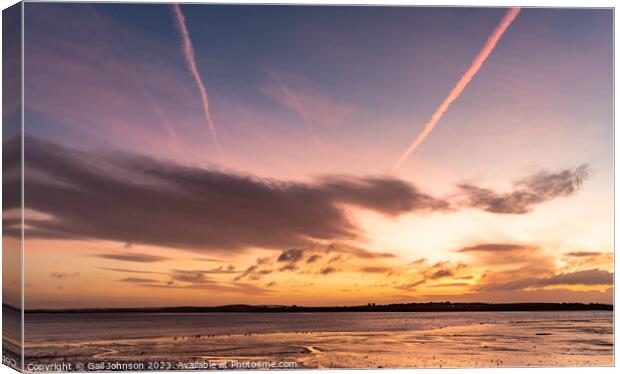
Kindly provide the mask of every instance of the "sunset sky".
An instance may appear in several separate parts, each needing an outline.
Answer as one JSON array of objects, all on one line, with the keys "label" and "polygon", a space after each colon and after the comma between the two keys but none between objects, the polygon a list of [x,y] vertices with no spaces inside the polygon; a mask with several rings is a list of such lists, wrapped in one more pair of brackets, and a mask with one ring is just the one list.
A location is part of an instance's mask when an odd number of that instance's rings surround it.
[{"label": "sunset sky", "polygon": [[168,5],[73,4],[25,4],[25,81],[26,177],[25,306],[31,308],[248,304],[332,305],[430,301],[469,301],[502,302],[541,301],[612,302],[613,265],[612,72],[612,9],[522,9],[477,72],[424,141],[390,174],[394,166],[472,63],[509,9],[502,8],[330,7],[182,5],[177,11]]}]

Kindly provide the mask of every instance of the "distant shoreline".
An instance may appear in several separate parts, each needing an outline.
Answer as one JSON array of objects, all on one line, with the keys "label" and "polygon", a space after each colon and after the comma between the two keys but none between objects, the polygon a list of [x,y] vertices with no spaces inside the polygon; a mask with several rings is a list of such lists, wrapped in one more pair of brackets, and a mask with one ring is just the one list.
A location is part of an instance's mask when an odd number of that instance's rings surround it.
[{"label": "distant shoreline", "polygon": [[[571,311],[613,311],[613,305],[593,303],[588,304],[578,303],[466,303],[430,302],[428,303],[408,303],[377,305],[373,304],[353,306],[330,306],[314,307],[289,305],[251,305],[197,306],[156,307],[110,308],[82,308],[60,309],[35,309],[25,310],[24,314],[112,313],[327,313],[350,312],[478,312],[504,312]],[[3,303],[3,309],[8,309],[20,313],[20,309]]]}]

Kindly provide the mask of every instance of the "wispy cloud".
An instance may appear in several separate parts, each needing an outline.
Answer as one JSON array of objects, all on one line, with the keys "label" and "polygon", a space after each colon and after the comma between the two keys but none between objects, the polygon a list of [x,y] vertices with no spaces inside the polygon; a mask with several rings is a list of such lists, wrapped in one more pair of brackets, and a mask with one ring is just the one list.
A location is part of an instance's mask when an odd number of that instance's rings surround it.
[{"label": "wispy cloud", "polygon": [[160,279],[131,276],[116,280],[120,282],[131,284],[142,287],[156,288],[163,291],[168,290],[188,289],[189,290],[207,290],[228,293],[249,293],[255,295],[262,295],[271,292],[256,285],[236,282],[218,281],[207,276],[207,274],[227,274],[227,270],[222,273],[218,271],[204,270],[192,270],[172,269],[168,272],[153,272],[145,271],[143,272],[112,268],[101,268],[107,270],[132,273],[159,274],[167,276],[163,279],[159,278]]},{"label": "wispy cloud", "polygon": [[203,271],[197,270],[173,270],[171,275],[172,281],[188,283],[195,284],[208,284],[213,283],[213,280],[207,277]]},{"label": "wispy cloud", "polygon": [[515,187],[514,191],[506,193],[500,193],[471,184],[462,184],[458,186],[465,199],[464,205],[499,214],[523,214],[532,211],[534,207],[542,203],[558,198],[572,195],[578,191],[582,184],[589,176],[588,165],[583,165],[573,169],[567,169],[555,173],[541,172],[520,180],[514,183]]},{"label": "wispy cloud", "polygon": [[526,266],[530,268],[530,273],[539,269],[544,272],[554,268],[554,258],[537,245],[514,243],[483,243],[470,246],[462,247],[456,251],[466,254],[472,258],[476,264],[487,266],[500,267],[512,266],[520,269]]},{"label": "wispy cloud", "polygon": [[331,266],[328,266],[324,268],[320,271],[320,274],[324,275],[328,275],[332,273],[338,272],[339,270]]},{"label": "wispy cloud", "polygon": [[603,253],[601,252],[596,252],[580,251],[576,251],[574,252],[569,252],[565,254],[566,256],[573,257],[597,257],[601,255]]},{"label": "wispy cloud", "polygon": [[80,275],[80,273],[79,272],[67,273],[61,273],[55,272],[50,274],[50,276],[53,278],[59,279],[70,278],[74,278]]},{"label": "wispy cloud", "polygon": [[360,272],[365,273],[375,273],[379,274],[384,273],[389,273],[393,270],[392,269],[391,267],[383,266],[367,266],[359,269]]},{"label": "wispy cloud", "polygon": [[139,84],[141,91],[145,98],[148,104],[166,131],[170,138],[170,142],[171,148],[178,158],[180,151],[180,141],[178,136],[172,124],[168,120],[164,114],[162,110],[150,93],[144,86],[141,82],[137,84]]},{"label": "wispy cloud", "polygon": [[172,4],[172,10],[177,26],[182,38],[182,48],[186,63],[189,70],[194,79],[199,91],[203,110],[204,117],[213,138],[214,143],[219,153],[221,153],[221,149],[216,128],[211,115],[209,105],[209,99],[206,88],[203,82],[196,64],[194,48],[186,24],[184,15],[179,4]]},{"label": "wispy cloud", "polygon": [[568,273],[555,274],[551,276],[542,278],[525,278],[504,283],[492,283],[481,286],[478,290],[491,291],[503,290],[502,291],[536,288],[542,288],[550,286],[571,285],[594,286],[596,285],[605,286],[613,285],[613,273],[597,269],[591,269],[587,270]]},{"label": "wispy cloud", "polygon": [[269,97],[279,104],[290,109],[308,126],[316,129],[319,126],[336,126],[343,123],[352,113],[354,109],[343,103],[335,100],[323,92],[318,91],[310,81],[301,75],[269,69],[264,69],[269,79],[260,86],[260,90]]},{"label": "wispy cloud", "polygon": [[450,106],[461,94],[489,56],[504,33],[520,12],[520,8],[511,8],[504,16],[468,69],[461,77],[457,83],[437,109],[425,126],[423,130],[414,140],[391,169],[391,173],[395,173],[400,166],[408,157],[426,138],[431,133],[433,129]]},{"label": "wispy cloud", "polygon": [[272,71],[267,72],[276,84],[267,85],[263,87],[263,91],[267,93],[284,105],[292,109],[305,124],[314,142],[322,157],[325,158],[325,147],[318,135],[314,124],[310,117],[304,104],[298,95],[286,85],[279,75]]},{"label": "wispy cloud", "polygon": [[110,254],[101,254],[96,257],[113,260],[129,262],[136,262],[145,263],[165,261],[169,258],[166,257],[147,254],[127,253],[112,253]]},{"label": "wispy cloud", "polygon": [[125,273],[134,274],[167,274],[163,272],[150,271],[142,270],[126,269],[122,268],[106,267],[99,267],[98,269],[109,271]]},{"label": "wispy cloud", "polygon": [[274,292],[272,291],[253,284],[241,283],[188,283],[178,284],[173,281],[170,281],[165,284],[159,283],[142,283],[141,286],[155,288],[159,290],[177,290],[181,289],[190,290],[202,290],[214,292],[240,294],[245,296],[250,295],[259,296],[268,294]]},{"label": "wispy cloud", "polygon": [[152,279],[149,278],[131,277],[121,279],[117,281],[121,282],[135,284],[151,284],[158,283],[159,281]]},{"label": "wispy cloud", "polygon": [[591,268],[596,268],[608,270],[613,270],[614,256],[613,252],[601,252],[579,251],[567,252],[562,256],[563,268],[564,271],[568,271],[577,269],[584,270]]}]

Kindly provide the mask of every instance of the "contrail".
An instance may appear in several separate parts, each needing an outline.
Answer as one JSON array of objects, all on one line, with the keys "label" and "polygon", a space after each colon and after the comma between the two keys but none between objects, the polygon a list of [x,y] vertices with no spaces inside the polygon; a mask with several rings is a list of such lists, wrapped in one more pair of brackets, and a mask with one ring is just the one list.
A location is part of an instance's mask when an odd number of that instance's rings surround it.
[{"label": "contrail", "polygon": [[170,123],[166,118],[163,112],[159,106],[155,102],[155,100],[149,92],[144,86],[145,85],[140,84],[140,88],[148,104],[153,111],[168,134],[170,138],[171,142],[171,147],[176,156],[179,156],[179,138],[176,132],[173,127]]},{"label": "contrail", "polygon": [[209,109],[209,100],[205,86],[198,71],[195,60],[195,55],[191,39],[186,25],[185,18],[182,12],[179,4],[173,4],[172,7],[173,12],[178,29],[182,37],[183,51],[187,66],[195,81],[200,93],[205,119],[209,128],[218,153],[221,153],[221,150],[215,125],[211,117]]},{"label": "contrail", "polygon": [[521,8],[511,8],[504,16],[477,56],[476,56],[468,70],[463,74],[457,83],[437,109],[422,131],[392,167],[390,174],[393,174],[414,150],[424,141],[447,110],[453,101],[457,99],[478,71],[493,50],[504,33],[520,12]]},{"label": "contrail", "polygon": [[315,144],[324,160],[326,159],[325,152],[325,147],[317,133],[315,127],[299,97],[289,87],[285,85],[282,79],[275,73],[271,71],[266,71],[279,86],[282,92],[290,101],[290,106],[301,119],[303,121],[311,135]]},{"label": "contrail", "polygon": [[170,138],[170,146],[172,150],[177,157],[179,154],[179,138],[174,128],[166,118],[161,108],[157,104],[155,99],[150,92],[145,86],[143,77],[134,69],[132,74],[133,80],[140,90],[148,105],[153,111],[160,122],[168,134]]}]

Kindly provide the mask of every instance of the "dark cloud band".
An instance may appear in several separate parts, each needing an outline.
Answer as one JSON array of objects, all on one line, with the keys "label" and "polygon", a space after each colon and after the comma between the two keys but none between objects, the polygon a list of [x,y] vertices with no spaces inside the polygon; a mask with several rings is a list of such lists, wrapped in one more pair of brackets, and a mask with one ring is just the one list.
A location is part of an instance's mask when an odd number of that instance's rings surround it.
[{"label": "dark cloud band", "polygon": [[[454,210],[447,201],[423,193],[410,183],[390,177],[366,177],[336,176],[320,178],[313,183],[287,182],[188,166],[126,153],[83,152],[26,135],[25,142],[25,181],[26,207],[53,217],[48,219],[28,219],[26,233],[30,237],[69,239],[96,239],[154,245],[200,251],[239,251],[254,247],[279,249],[303,246],[318,240],[335,240],[358,239],[365,234],[351,219],[344,206],[355,206],[391,216],[408,213],[445,212]],[[472,185],[460,185],[468,206],[495,213],[525,214],[537,204],[574,193],[587,175],[587,167],[556,173],[540,173],[516,183],[514,193],[500,194]],[[5,202],[18,202],[20,191],[20,181],[10,179],[4,184]],[[7,160],[20,155],[20,139],[13,139],[4,143]],[[20,235],[7,220],[7,235]],[[134,259],[145,262],[159,259]],[[5,209],[20,207],[6,204]]]},{"label": "dark cloud band", "polygon": [[[242,250],[249,247],[284,248],[307,244],[310,240],[359,238],[363,233],[349,218],[342,205],[354,205],[389,215],[446,207],[444,203],[420,192],[412,185],[393,179],[341,177],[322,180],[312,183],[284,182],[191,167],[129,154],[108,154],[78,151],[32,137],[26,137],[26,207],[50,215],[51,219],[28,219],[28,237],[104,239],[130,243],[140,243],[186,249],[219,251]],[[19,151],[19,142],[4,143],[9,155]],[[18,182],[7,186],[7,193],[18,193]]]}]

